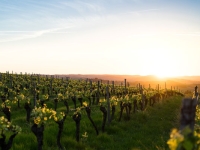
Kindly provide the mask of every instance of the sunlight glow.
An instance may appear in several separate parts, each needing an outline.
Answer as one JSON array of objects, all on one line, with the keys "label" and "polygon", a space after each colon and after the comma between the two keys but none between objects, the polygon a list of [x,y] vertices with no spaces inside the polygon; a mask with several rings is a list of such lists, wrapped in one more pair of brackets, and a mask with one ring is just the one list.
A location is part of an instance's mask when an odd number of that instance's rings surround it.
[{"label": "sunlight glow", "polygon": [[[82,2],[75,0],[68,2],[64,0],[43,2],[44,1],[35,0],[34,3],[30,1],[22,0],[18,3],[13,1],[0,1],[1,10],[0,17],[1,21],[0,30],[0,54],[1,58],[0,65],[0,72],[12,71],[17,72],[31,72],[45,74],[117,74],[144,75],[154,75],[160,78],[187,75],[200,75],[199,65],[200,45],[200,22],[197,21],[200,16],[198,5],[189,1],[179,2],[172,6],[170,2],[149,0],[148,3],[142,0],[112,1],[96,1],[86,0]],[[189,14],[187,10],[192,10]]]}]

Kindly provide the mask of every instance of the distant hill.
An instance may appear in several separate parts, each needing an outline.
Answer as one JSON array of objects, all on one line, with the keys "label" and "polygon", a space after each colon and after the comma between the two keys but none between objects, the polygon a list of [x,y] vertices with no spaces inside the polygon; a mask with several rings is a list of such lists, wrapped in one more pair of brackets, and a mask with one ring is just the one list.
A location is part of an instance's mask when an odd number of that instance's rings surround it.
[{"label": "distant hill", "polygon": [[118,75],[102,74],[98,75],[100,74],[68,74],[64,75],[58,75],[56,76],[65,77],[69,77],[73,79],[97,79],[102,80],[119,81],[124,81],[124,79],[125,79],[130,82],[134,82],[153,81],[166,81],[179,82],[187,84],[196,82],[200,83],[200,76],[183,76],[172,78],[157,78],[156,76],[150,75],[145,76],[135,75]]},{"label": "distant hill", "polygon": [[161,87],[164,88],[166,83],[167,88],[171,88],[182,87],[182,88],[189,87],[188,84],[192,88],[197,85],[200,85],[200,76],[184,76],[172,78],[157,78],[156,76],[150,75],[145,76],[135,75],[120,75],[102,74],[68,74],[64,75],[57,75],[55,76],[64,77],[69,77],[73,79],[90,79],[94,81],[103,80],[104,82],[111,81],[109,82],[114,81],[116,85],[121,84],[123,84],[125,78],[130,85],[134,85],[134,86],[138,84],[148,87],[149,85],[154,88],[154,87],[156,88],[159,83],[160,88]]},{"label": "distant hill", "polygon": [[96,74],[71,74],[67,75],[60,75],[58,76],[65,77],[69,77],[75,79],[98,79],[103,80],[118,81],[124,81],[125,78],[126,80],[131,82],[140,81],[145,81],[143,80],[147,81],[158,80],[155,76],[149,76],[151,75],[147,76],[133,75],[114,75],[104,74],[100,75]]},{"label": "distant hill", "polygon": [[182,76],[177,78],[184,79],[193,81],[197,81],[200,82],[200,76]]}]

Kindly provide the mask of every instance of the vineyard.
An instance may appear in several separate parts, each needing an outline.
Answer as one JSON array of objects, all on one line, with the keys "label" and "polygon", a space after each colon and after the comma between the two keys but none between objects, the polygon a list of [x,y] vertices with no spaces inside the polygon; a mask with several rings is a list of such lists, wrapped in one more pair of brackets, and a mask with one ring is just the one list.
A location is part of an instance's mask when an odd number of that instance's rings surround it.
[{"label": "vineyard", "polygon": [[[53,76],[40,75],[0,73],[0,80],[1,115],[0,129],[1,131],[0,146],[2,150],[17,150],[26,149],[31,150],[52,149],[57,149],[61,150],[68,149],[105,149],[105,144],[113,143],[111,136],[120,131],[125,131],[129,127],[128,123],[134,120],[138,120],[145,125],[146,116],[150,118],[152,117],[147,115],[144,113],[146,112],[150,113],[175,99],[180,102],[183,94],[176,90],[168,89],[161,89],[145,88],[141,86],[134,87],[130,86],[124,80],[124,86],[120,85],[115,85],[113,81],[111,84],[100,81],[95,82],[89,79],[81,79],[77,80],[66,78],[57,78]],[[142,124],[136,124],[130,126],[132,126],[139,129]],[[114,149],[118,148],[113,145],[109,149]],[[127,142],[120,139],[122,145]],[[120,126],[124,129],[119,131]],[[162,110],[159,111],[154,113],[161,113]],[[131,142],[131,136],[128,142]],[[129,147],[125,148],[126,149],[130,149]]]}]

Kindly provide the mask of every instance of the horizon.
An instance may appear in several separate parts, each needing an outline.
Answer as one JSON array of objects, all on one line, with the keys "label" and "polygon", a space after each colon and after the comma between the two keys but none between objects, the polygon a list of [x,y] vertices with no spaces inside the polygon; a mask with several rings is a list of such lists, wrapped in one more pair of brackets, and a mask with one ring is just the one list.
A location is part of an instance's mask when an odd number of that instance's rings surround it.
[{"label": "horizon", "polygon": [[70,75],[81,76],[81,75],[85,76],[90,75],[95,76],[93,75],[106,76],[134,76],[147,77],[149,76],[161,79],[163,78],[164,80],[164,78],[167,79],[172,78],[187,77],[200,77],[200,75],[188,75],[174,76],[162,77],[151,74],[147,75],[131,74],[103,74],[105,73],[99,74],[94,74],[90,73],[86,74],[77,73],[77,74],[72,73],[68,74],[69,73],[64,74],[60,73],[62,74],[52,74],[38,73],[30,72],[32,73],[28,72],[17,72],[11,71],[7,71],[5,72],[0,72],[1,73],[17,74],[19,74],[26,75],[24,74],[33,75],[31,74],[36,75],[67,75],[65,76]]},{"label": "horizon", "polygon": [[198,7],[200,2],[192,0],[181,1],[177,0],[171,0],[167,1],[163,0],[158,1],[150,0],[105,1],[107,0],[98,1],[86,0],[82,1],[78,0],[66,1],[62,0],[54,1],[38,1],[40,0],[30,1],[23,0],[19,1],[0,1],[0,17],[1,21],[0,28],[0,54],[1,58],[0,65],[0,72],[13,71],[18,73],[23,72],[33,72],[37,74],[118,74],[139,75],[143,76],[152,75],[162,78],[166,77],[187,76],[196,76],[200,75],[200,70],[197,69],[199,64],[200,48],[200,11]]}]

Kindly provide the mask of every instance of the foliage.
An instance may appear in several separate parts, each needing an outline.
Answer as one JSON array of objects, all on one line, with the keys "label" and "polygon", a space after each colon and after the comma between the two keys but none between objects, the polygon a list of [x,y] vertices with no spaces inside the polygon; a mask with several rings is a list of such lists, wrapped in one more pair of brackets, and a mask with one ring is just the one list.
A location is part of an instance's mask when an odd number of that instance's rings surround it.
[{"label": "foliage", "polygon": [[6,99],[8,100],[4,100],[6,101],[2,103],[1,106],[3,108],[8,107],[10,110],[11,106],[9,106],[10,104],[10,100]]},{"label": "foliage", "polygon": [[10,122],[7,120],[9,119],[7,119],[3,116],[1,116],[0,119],[0,131],[2,134],[8,131],[11,131],[15,133],[20,133],[22,131],[21,127],[17,126],[19,125],[14,125]]},{"label": "foliage", "polygon": [[57,120],[56,118],[58,118],[54,115],[56,115],[56,111],[55,111],[52,109],[47,108],[47,107],[45,104],[44,107],[38,107],[38,108],[36,107],[32,110],[31,115],[33,118],[34,124],[37,124],[39,126],[44,125],[47,121],[49,119],[56,117],[55,119],[56,120]]},{"label": "foliage", "polygon": [[174,129],[171,131],[170,138],[167,142],[167,145],[168,143],[170,149],[173,150],[183,150],[181,149],[190,150],[198,150],[200,147],[200,134],[195,131],[196,132],[192,132],[192,131],[188,126],[181,131],[176,130],[178,129]]},{"label": "foliage", "polygon": [[54,121],[57,122],[63,120],[63,118],[64,118],[66,114],[63,112],[58,112],[60,113],[56,113],[53,117]]}]

